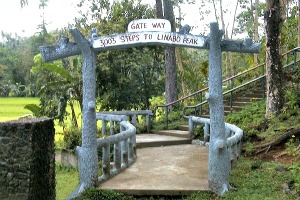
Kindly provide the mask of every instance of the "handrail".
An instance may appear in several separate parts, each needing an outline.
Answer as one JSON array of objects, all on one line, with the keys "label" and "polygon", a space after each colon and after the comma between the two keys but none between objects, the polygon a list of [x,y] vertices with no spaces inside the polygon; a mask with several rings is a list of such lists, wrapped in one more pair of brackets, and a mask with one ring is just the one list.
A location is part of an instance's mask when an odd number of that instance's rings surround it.
[{"label": "handrail", "polygon": [[[186,99],[201,93],[201,96],[203,92],[209,89],[208,87],[207,87],[200,90],[181,98],[175,101],[168,103],[169,104],[159,105],[155,106],[153,110],[155,115],[157,109],[159,108],[163,108],[163,106],[166,110],[166,124],[168,128],[168,117],[169,107],[180,102],[181,102]],[[263,67],[265,66],[265,62],[254,67],[239,73],[231,77],[225,79],[221,82],[223,83],[231,81],[236,78],[249,72],[261,67]],[[296,56],[295,58],[296,52],[300,51],[300,47],[296,47],[280,55],[283,56],[287,55],[292,52],[294,53],[294,60],[290,63],[288,63],[288,56],[287,59],[286,67],[289,66],[294,65],[295,67],[295,63],[299,62],[299,60],[296,60]],[[201,103],[196,105],[201,107],[200,110],[203,107],[201,106],[207,103],[207,101],[203,101],[202,103],[202,97],[199,98],[201,98]],[[195,106],[187,106],[183,108],[183,113],[185,116],[185,110],[188,108],[195,108]],[[226,94],[235,90],[237,89],[233,88],[226,93]],[[246,84],[241,84],[244,85]]]},{"label": "handrail", "polygon": [[[120,132],[115,134],[113,132],[113,127],[110,131],[110,135],[105,137],[99,138],[97,140],[97,148],[102,148],[102,172],[103,172],[102,176],[98,177],[98,184],[119,173],[133,163],[136,159],[136,128],[131,124],[127,120],[127,116],[123,115],[116,115],[102,114],[96,113],[96,119],[104,121],[106,123],[108,120],[111,124],[111,128],[115,124],[112,122],[118,122],[120,126]],[[114,149],[113,152],[113,163],[110,159],[111,154],[110,150],[112,144]],[[106,125],[102,127],[102,134],[105,134],[105,129]]]},{"label": "handrail", "polygon": [[[159,105],[155,106],[154,110],[155,112],[156,108],[161,107],[168,107],[173,105],[179,102],[188,98],[196,95],[209,89],[207,86],[206,88],[204,88],[200,90],[188,95],[177,100],[164,105]],[[260,64],[254,67],[239,73],[231,77],[227,78],[222,81],[222,83],[224,83],[231,80],[232,79],[236,78],[248,72],[256,69],[266,64],[264,63],[262,64]]]},{"label": "handrail", "polygon": [[[236,162],[241,153],[241,146],[243,134],[243,130],[236,126],[228,123],[225,123],[226,133],[225,131],[226,139],[227,149],[229,156],[229,161],[232,163]],[[203,129],[204,131],[204,137],[205,141],[201,142],[204,144],[208,141],[209,133],[210,127],[209,129],[210,123],[210,119],[193,116],[189,116],[185,117],[188,118],[189,122],[189,126],[190,134],[193,134],[195,123],[202,123],[205,125]]]},{"label": "handrail", "polygon": [[126,111],[115,111],[101,112],[97,112],[96,115],[103,115],[107,114],[112,115],[122,115],[131,116],[131,122],[136,128],[137,122],[137,116],[140,115],[145,115],[146,119],[147,132],[150,133],[151,129],[151,116],[153,116],[154,115],[152,110],[138,110],[130,111],[124,110]]}]

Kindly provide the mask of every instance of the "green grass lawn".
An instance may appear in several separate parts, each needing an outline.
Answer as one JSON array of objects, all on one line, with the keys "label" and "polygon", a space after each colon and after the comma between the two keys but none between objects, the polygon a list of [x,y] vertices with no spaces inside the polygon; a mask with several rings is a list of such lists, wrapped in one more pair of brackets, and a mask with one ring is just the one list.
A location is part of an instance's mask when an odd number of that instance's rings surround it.
[{"label": "green grass lawn", "polygon": [[0,122],[2,122],[11,120],[15,120],[22,116],[26,114],[31,114],[31,111],[24,109],[24,106],[28,104],[39,104],[39,98],[20,97],[21,98],[9,97],[5,98],[1,97],[0,100]]},{"label": "green grass lawn", "polygon": [[62,167],[58,162],[56,165],[56,200],[65,200],[69,194],[70,194],[74,191],[77,186],[79,182],[78,177],[78,170],[68,167]]}]

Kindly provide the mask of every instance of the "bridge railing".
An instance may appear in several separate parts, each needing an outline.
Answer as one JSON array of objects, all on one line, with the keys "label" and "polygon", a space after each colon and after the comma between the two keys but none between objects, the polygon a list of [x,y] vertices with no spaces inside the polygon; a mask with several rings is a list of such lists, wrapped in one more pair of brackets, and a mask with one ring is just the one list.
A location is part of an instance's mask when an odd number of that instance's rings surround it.
[{"label": "bridge railing", "polygon": [[[153,111],[151,110],[136,110],[134,111],[119,111],[103,112],[99,112],[96,114],[101,114],[120,115],[125,115],[130,117],[131,118],[131,122],[136,128],[137,126],[138,120],[138,116],[145,116],[146,120],[146,124],[147,132],[149,133],[151,130],[151,116],[153,116]],[[111,125],[110,127],[112,127]],[[102,126],[103,128],[103,125]]]},{"label": "bridge railing", "polygon": [[[119,173],[133,163],[136,159],[136,128],[132,124],[127,121],[127,116],[123,115],[116,115],[104,114],[96,113],[96,120],[102,120],[102,131],[103,137],[97,139],[97,146],[98,150],[102,148],[102,176],[98,177],[98,183],[100,183],[115,175]],[[106,133],[106,123],[110,123],[111,127],[109,136],[105,135]],[[118,133],[114,133],[115,128],[115,124],[118,124],[120,132]]]},{"label": "bridge railing", "polygon": [[[243,130],[236,126],[228,123],[225,123],[225,127],[226,131],[225,133],[226,137],[227,150],[229,155],[229,161],[233,164],[236,162],[241,153],[241,146],[243,134]],[[203,130],[204,132],[204,139],[203,143],[204,145],[208,141],[210,133],[210,119],[192,116],[188,116],[189,122],[189,128],[190,134],[193,134],[195,125],[198,123],[200,123],[204,124]]]}]

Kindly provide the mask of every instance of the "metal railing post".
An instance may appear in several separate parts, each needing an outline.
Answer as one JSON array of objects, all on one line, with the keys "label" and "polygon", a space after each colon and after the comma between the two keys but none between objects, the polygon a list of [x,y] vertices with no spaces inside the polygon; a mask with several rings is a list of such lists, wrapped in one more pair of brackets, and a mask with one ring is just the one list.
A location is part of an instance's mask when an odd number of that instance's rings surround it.
[{"label": "metal railing post", "polygon": [[166,108],[166,127],[168,130],[168,113],[169,109],[168,111],[168,106],[164,107]]},{"label": "metal railing post", "polygon": [[[202,92],[200,92],[200,104],[202,103]],[[200,115],[202,115],[202,105],[200,105],[200,110]]]},{"label": "metal railing post", "polygon": [[231,90],[230,95],[230,112],[232,115],[233,107],[233,93]]},{"label": "metal railing post", "polygon": [[146,114],[146,123],[147,129],[147,133],[150,133],[151,127],[151,121],[149,113],[147,116]]},{"label": "metal railing post", "polygon": [[296,70],[296,66],[297,54],[296,50],[294,50],[293,53],[294,57],[293,70],[294,72]]}]

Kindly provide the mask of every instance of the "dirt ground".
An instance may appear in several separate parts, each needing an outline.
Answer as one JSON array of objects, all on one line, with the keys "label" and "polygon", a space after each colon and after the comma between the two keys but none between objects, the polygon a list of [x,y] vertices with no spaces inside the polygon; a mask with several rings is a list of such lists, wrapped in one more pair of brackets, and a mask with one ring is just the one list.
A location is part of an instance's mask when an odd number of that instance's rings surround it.
[{"label": "dirt ground", "polygon": [[290,164],[298,162],[300,162],[300,158],[294,157],[288,154],[286,149],[284,145],[280,145],[282,146],[278,146],[268,151],[265,151],[260,153],[255,156],[256,157],[264,161],[274,161],[279,162],[283,164]]}]

